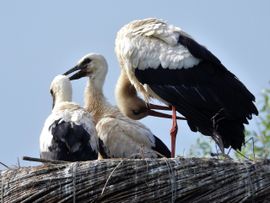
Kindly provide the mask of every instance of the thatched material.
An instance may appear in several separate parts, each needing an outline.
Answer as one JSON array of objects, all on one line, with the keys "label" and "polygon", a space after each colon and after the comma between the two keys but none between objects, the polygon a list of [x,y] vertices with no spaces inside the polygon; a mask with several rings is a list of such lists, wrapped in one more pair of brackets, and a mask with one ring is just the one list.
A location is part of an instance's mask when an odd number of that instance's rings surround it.
[{"label": "thatched material", "polygon": [[0,202],[112,202],[216,202],[265,202],[270,201],[270,161],[268,160],[252,163],[248,162],[242,163],[229,160],[205,159],[191,158],[187,159],[179,158],[173,159],[135,160],[109,160],[43,165],[35,167],[26,167],[12,170],[8,170],[1,172],[0,193]]}]

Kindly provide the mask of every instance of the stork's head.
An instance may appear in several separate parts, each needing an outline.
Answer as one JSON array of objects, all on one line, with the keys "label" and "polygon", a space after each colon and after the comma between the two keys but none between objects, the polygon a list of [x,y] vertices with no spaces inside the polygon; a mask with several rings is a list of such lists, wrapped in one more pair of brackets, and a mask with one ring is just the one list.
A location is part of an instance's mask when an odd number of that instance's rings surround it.
[{"label": "stork's head", "polygon": [[74,80],[79,79],[83,77],[89,77],[92,81],[96,82],[99,86],[102,86],[104,82],[108,69],[107,61],[106,60],[102,55],[95,53],[89,53],[83,57],[79,60],[76,66],[67,71],[67,72],[63,74],[66,75],[73,73],[73,72],[77,72],[70,76],[70,80]]},{"label": "stork's head", "polygon": [[126,116],[134,120],[138,120],[143,118],[149,115],[149,110],[146,104],[142,99],[138,97],[136,92],[133,93],[133,87],[130,86],[129,88],[130,89],[125,92],[120,92],[116,90],[116,97],[117,105],[121,112]]},{"label": "stork's head", "polygon": [[167,107],[163,107],[145,102],[144,100],[139,97],[135,88],[131,83],[128,78],[125,72],[122,69],[119,79],[118,79],[115,91],[115,96],[117,104],[118,107],[123,114],[128,117],[132,119],[137,120],[141,119],[147,116],[151,116],[167,118],[171,118],[171,115],[166,114],[161,112],[154,111],[153,109],[165,110],[169,110],[171,108]]},{"label": "stork's head", "polygon": [[70,101],[72,100],[72,88],[71,83],[68,77],[63,75],[57,75],[53,80],[51,83],[50,88],[50,92],[52,96],[53,100],[53,109],[55,105],[61,102]]}]

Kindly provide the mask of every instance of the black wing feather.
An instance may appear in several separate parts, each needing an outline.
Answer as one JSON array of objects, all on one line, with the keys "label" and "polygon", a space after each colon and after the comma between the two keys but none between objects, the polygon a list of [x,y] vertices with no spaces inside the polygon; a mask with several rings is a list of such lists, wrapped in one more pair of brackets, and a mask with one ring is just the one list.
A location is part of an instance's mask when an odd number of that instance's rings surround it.
[{"label": "black wing feather", "polygon": [[74,123],[57,120],[50,126],[53,137],[51,142],[51,146],[49,148],[49,152],[41,152],[41,158],[49,159],[53,160],[76,161],[80,161],[93,160],[98,158],[97,151],[93,150],[89,142],[91,136],[81,125],[77,125]]},{"label": "black wing feather", "polygon": [[189,37],[183,32],[181,32],[179,36],[178,42],[187,48],[192,55],[197,58],[209,61],[217,65],[222,65],[220,60],[205,47],[201,45],[193,39]]},{"label": "black wing feather", "polygon": [[248,123],[248,119],[252,118],[252,114],[259,114],[254,104],[255,98],[243,84],[238,80],[236,76],[226,69],[217,58],[208,50],[192,39],[181,33],[178,41],[187,48],[191,54],[201,60],[199,64],[193,67],[174,70],[169,68],[165,69],[161,66],[156,69],[150,67],[144,70],[135,69],[135,74],[139,82],[143,84],[148,84],[151,89],[164,100],[176,107],[177,111],[186,117],[191,130],[200,132],[206,135],[213,136],[217,133],[222,139],[225,148],[231,146],[235,149],[240,149],[244,141],[244,127],[243,123]]},{"label": "black wing feather", "polygon": [[155,147],[153,147],[151,148],[157,152],[163,156],[157,155],[159,156],[157,157],[162,157],[171,158],[171,153],[167,146],[161,141],[158,137],[154,136],[155,140]]},{"label": "black wing feather", "polygon": [[109,156],[110,152],[109,154],[108,149],[104,143],[100,138],[98,138],[99,144],[99,152],[102,158],[104,159],[113,158]]}]

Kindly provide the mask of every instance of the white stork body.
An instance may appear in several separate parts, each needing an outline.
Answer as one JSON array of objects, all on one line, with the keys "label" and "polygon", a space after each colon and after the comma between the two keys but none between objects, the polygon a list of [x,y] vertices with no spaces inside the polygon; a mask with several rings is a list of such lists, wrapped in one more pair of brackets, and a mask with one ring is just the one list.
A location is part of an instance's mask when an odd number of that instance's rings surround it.
[{"label": "white stork body", "polygon": [[[223,66],[219,59],[203,46],[198,43],[179,28],[168,24],[161,20],[151,18],[147,19],[134,21],[126,25],[117,33],[115,49],[121,68],[121,77],[127,77],[131,85],[134,85],[135,89],[143,95],[146,102],[151,98],[156,98],[168,105],[175,107],[178,112],[185,116],[192,131],[199,131],[205,135],[212,136],[219,145],[221,149],[229,147],[236,149],[240,149],[244,142],[244,127],[243,123],[248,123],[247,119],[251,119],[252,114],[259,114],[253,102],[255,98],[241,82],[229,71]],[[132,109],[134,106],[126,106],[126,108]],[[129,111],[125,108],[124,113]],[[125,99],[118,99],[120,102]],[[122,95],[119,90],[118,95]]]},{"label": "white stork body", "polygon": [[[164,144],[156,137],[152,133],[147,127],[137,121],[132,120],[122,115],[118,109],[114,109],[116,110],[110,114],[104,115],[97,123],[96,127],[98,135],[100,139],[103,143],[104,154],[101,153],[102,157],[107,158],[155,158],[164,156],[169,158],[170,153]],[[157,147],[163,147],[164,149],[160,149]]]},{"label": "white stork body", "polygon": [[40,136],[40,154],[41,158],[52,160],[77,161],[93,160],[98,158],[98,139],[91,115],[76,103],[71,102],[71,95],[72,93],[71,84],[68,78],[62,75],[58,75],[52,82],[51,87],[51,91],[54,101],[53,109],[52,112],[46,120]]},{"label": "white stork body", "polygon": [[83,57],[76,66],[65,74],[68,74],[77,70],[81,70],[70,77],[71,80],[83,77],[88,77],[89,79],[85,91],[85,108],[92,114],[96,127],[98,136],[102,142],[100,149],[100,153],[103,158],[154,158],[163,156],[168,157],[170,156],[170,152],[166,146],[155,136],[152,133],[148,128],[139,122],[131,119],[123,115],[118,108],[113,106],[109,103],[107,101],[103,94],[103,86],[107,72],[107,63],[104,57],[98,54],[91,53]]}]

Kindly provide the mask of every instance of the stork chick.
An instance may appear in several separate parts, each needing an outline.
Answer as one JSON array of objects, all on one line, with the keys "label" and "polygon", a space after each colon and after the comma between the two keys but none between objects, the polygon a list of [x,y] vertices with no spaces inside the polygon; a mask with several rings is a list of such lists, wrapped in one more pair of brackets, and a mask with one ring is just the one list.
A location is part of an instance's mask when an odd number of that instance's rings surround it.
[{"label": "stork chick", "polygon": [[85,90],[85,108],[92,114],[98,135],[102,142],[104,150],[101,154],[103,158],[147,158],[170,157],[170,151],[160,139],[153,135],[149,129],[141,123],[124,116],[117,107],[112,106],[106,99],[103,93],[103,87],[108,69],[107,63],[105,59],[101,54],[91,53],[85,56],[78,62],[76,66],[65,73],[65,75],[78,71],[69,78],[72,80],[78,79],[84,77],[88,77],[88,81]]},{"label": "stork chick", "polygon": [[40,157],[44,159],[53,160],[76,161],[93,160],[98,158],[98,139],[91,115],[76,103],[71,102],[72,98],[72,89],[70,79],[63,75],[58,75],[53,80],[50,87],[50,92],[53,98],[53,108],[52,112],[46,120],[40,136]]}]

